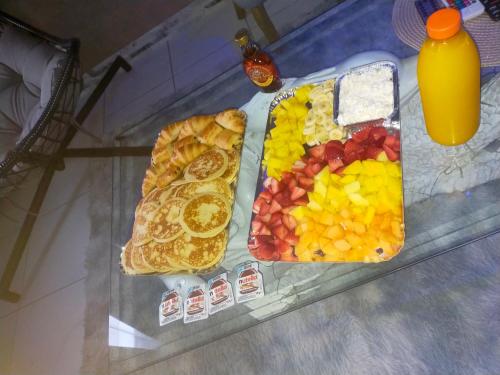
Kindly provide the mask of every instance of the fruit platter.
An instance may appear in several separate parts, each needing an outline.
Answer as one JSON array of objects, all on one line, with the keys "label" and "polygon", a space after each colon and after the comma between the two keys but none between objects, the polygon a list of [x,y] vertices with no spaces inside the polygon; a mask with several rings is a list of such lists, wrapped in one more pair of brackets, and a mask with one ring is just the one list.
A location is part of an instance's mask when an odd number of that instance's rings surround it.
[{"label": "fruit platter", "polygon": [[336,79],[298,87],[279,93],[270,105],[261,165],[253,207],[248,246],[250,253],[259,260],[289,262],[384,262],[398,254],[404,243],[404,217],[397,70],[393,64],[384,62],[352,69]]}]

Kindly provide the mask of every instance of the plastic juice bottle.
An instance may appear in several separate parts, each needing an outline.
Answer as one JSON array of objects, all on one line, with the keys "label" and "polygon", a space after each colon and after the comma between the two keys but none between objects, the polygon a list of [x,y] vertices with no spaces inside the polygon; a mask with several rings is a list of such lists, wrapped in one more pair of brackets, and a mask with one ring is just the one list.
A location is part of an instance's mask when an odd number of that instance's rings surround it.
[{"label": "plastic juice bottle", "polygon": [[433,13],[428,19],[426,27],[428,36],[421,48],[418,59],[417,73],[427,132],[434,141],[440,144],[448,146],[459,145],[468,141],[476,132],[479,126],[480,116],[480,61],[477,47],[467,32],[462,28],[460,11],[450,8],[445,8]]}]

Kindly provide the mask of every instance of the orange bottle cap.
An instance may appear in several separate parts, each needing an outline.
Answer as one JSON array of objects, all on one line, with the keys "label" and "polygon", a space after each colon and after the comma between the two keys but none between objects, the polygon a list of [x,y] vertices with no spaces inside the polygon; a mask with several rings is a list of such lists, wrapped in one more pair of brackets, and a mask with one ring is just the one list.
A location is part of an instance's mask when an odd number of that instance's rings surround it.
[{"label": "orange bottle cap", "polygon": [[428,36],[433,39],[441,40],[449,38],[453,36],[460,30],[461,26],[461,16],[460,11],[453,8],[444,8],[446,9],[441,9],[435,12],[428,18],[426,27]]}]

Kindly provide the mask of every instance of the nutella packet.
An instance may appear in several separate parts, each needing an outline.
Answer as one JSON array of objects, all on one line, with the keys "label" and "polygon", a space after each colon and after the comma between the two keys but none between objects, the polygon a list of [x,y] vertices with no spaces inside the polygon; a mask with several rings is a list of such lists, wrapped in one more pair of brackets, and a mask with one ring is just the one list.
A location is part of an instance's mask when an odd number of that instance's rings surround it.
[{"label": "nutella packet", "polygon": [[160,326],[163,326],[174,321],[181,319],[183,316],[183,308],[182,297],[177,289],[168,290],[162,294],[161,302],[159,308],[159,322]]},{"label": "nutella packet", "polygon": [[234,299],[232,287],[230,283],[227,279],[227,273],[225,272],[208,281],[208,304],[209,314],[211,315],[230,307],[234,305]]},{"label": "nutella packet", "polygon": [[236,301],[239,303],[249,301],[264,296],[263,278],[262,275],[259,271],[259,262],[250,262],[238,266],[236,270],[237,277],[236,282]]},{"label": "nutella packet", "polygon": [[184,323],[189,323],[208,318],[207,299],[205,288],[205,285],[198,285],[189,288],[187,292],[186,298],[184,302]]}]

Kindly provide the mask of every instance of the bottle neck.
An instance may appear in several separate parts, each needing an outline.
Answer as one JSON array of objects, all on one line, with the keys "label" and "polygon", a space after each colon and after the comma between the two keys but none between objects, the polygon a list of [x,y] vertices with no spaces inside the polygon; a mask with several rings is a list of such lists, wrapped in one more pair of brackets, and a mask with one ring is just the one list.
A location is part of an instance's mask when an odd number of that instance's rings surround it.
[{"label": "bottle neck", "polygon": [[245,44],[240,46],[241,50],[242,53],[244,57],[250,57],[254,55],[259,49],[259,47],[253,41],[249,40],[248,43]]}]

